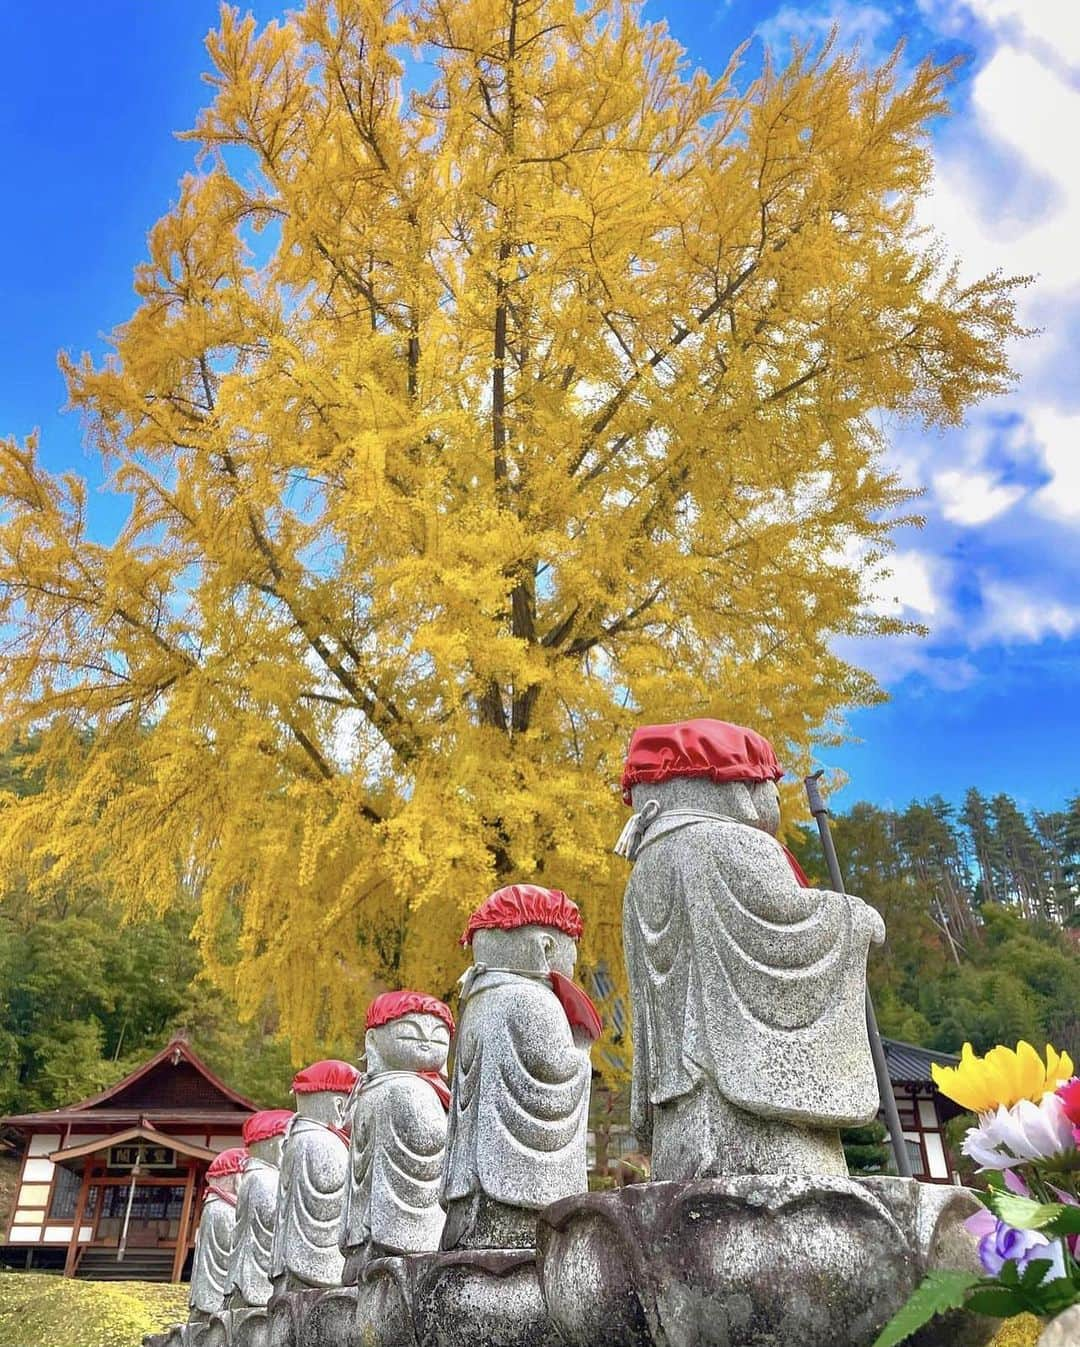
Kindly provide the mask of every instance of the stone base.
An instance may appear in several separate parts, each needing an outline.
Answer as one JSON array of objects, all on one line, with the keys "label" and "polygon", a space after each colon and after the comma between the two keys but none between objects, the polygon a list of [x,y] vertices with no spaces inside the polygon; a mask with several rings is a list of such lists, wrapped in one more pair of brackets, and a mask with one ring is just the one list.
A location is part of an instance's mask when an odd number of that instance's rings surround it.
[{"label": "stone base", "polygon": [[228,1309],[212,1316],[200,1340],[200,1347],[269,1347],[269,1322],[266,1308],[262,1307]]},{"label": "stone base", "polygon": [[[359,1284],[278,1294],[269,1308],[224,1311],[182,1342],[147,1340],[146,1347],[868,1347],[930,1267],[979,1268],[975,1240],[962,1228],[963,1219],[979,1208],[973,1193],[897,1178],[795,1177],[775,1174],[677,1182],[655,1182],[597,1194],[583,1194],[551,1206],[540,1216],[537,1249],[462,1249],[371,1260],[359,1271]],[[995,1323],[956,1314],[934,1322],[911,1339],[912,1347],[984,1347]]]},{"label": "stone base", "polygon": [[193,1325],[174,1325],[161,1333],[145,1335],[142,1341],[142,1347],[187,1347],[189,1340],[187,1335],[189,1329]]},{"label": "stone base", "polygon": [[328,1288],[306,1288],[302,1290],[292,1290],[277,1292],[272,1298],[267,1308],[268,1329],[267,1333],[268,1347],[297,1347],[304,1341],[305,1323],[311,1310],[321,1297],[329,1293]]},{"label": "stone base", "polygon": [[418,1347],[413,1309],[417,1285],[438,1255],[429,1253],[412,1255],[387,1257],[371,1261],[364,1270],[358,1290],[356,1325],[357,1340],[367,1347]]},{"label": "stone base", "polygon": [[464,1249],[430,1256],[415,1277],[412,1308],[418,1347],[546,1347],[560,1347],[562,1339],[550,1319],[541,1294],[534,1251],[521,1249],[495,1250]]},{"label": "stone base", "polygon": [[[548,1313],[569,1347],[868,1347],[931,1266],[977,1267],[976,1244],[959,1223],[979,1205],[965,1190],[901,1179],[799,1178],[767,1174],[683,1183],[658,1182],[568,1199],[550,1206],[541,1216],[538,1240],[540,1282]],[[980,1347],[992,1337],[993,1324],[967,1316],[954,1316],[927,1327],[912,1347]]]},{"label": "stone base", "polygon": [[306,1306],[299,1335],[295,1340],[295,1347],[352,1347],[356,1341],[355,1332],[357,1289],[352,1287],[320,1291],[312,1295]]}]

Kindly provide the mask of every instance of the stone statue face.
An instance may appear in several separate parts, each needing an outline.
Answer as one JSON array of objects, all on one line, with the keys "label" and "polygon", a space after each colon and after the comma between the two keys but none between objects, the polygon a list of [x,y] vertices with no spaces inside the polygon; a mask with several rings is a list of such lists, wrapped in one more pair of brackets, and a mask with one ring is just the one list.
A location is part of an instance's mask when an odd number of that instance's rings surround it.
[{"label": "stone statue face", "polygon": [[476,932],[473,938],[473,957],[475,963],[498,968],[518,969],[543,973],[554,971],[570,978],[573,974],[577,958],[577,943],[573,938],[554,927],[530,925],[507,931],[492,929],[483,929]]},{"label": "stone statue face", "polygon": [[779,791],[774,781],[750,784],[749,791],[757,819],[756,826],[774,836],[779,830],[781,818]]},{"label": "stone statue face", "polygon": [[369,1070],[441,1071],[445,1069],[450,1043],[450,1032],[446,1024],[436,1015],[413,1013],[367,1032],[365,1043]]},{"label": "stone statue face", "polygon": [[272,1165],[280,1167],[283,1142],[283,1136],[280,1134],[271,1138],[256,1142],[249,1143],[248,1148],[249,1153],[256,1158]]},{"label": "stone statue face", "polygon": [[295,1095],[296,1110],[299,1115],[329,1125],[337,1126],[341,1123],[348,1094],[344,1092],[334,1091],[315,1091]]}]

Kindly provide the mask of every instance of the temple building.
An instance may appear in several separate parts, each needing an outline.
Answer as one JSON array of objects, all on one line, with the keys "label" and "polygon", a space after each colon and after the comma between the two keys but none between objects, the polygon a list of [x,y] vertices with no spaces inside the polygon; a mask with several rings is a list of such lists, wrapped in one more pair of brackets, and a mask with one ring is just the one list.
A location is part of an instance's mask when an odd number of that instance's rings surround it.
[{"label": "temple building", "polygon": [[939,1092],[933,1083],[930,1070],[931,1065],[954,1066],[960,1062],[958,1056],[930,1050],[893,1039],[882,1038],[883,1045],[914,1177],[928,1182],[959,1183],[948,1148],[945,1130],[946,1123],[963,1112],[962,1108]]},{"label": "temple building", "polygon": [[217,1151],[240,1144],[243,1121],[260,1107],[228,1087],[197,1056],[183,1037],[175,1037],[159,1052],[109,1089],[63,1108],[0,1118],[0,1132],[22,1151],[14,1208],[4,1234],[3,1261],[26,1268],[62,1268],[65,1276],[180,1281],[187,1277],[207,1166]]}]

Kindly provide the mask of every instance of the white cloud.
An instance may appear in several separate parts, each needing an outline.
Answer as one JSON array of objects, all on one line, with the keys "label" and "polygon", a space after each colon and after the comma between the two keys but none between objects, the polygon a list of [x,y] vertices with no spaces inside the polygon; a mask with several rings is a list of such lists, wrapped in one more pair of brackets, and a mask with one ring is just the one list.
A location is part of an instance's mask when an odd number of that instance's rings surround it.
[{"label": "white cloud", "polygon": [[982,585],[982,614],[970,631],[969,642],[973,647],[998,642],[1009,644],[1040,642],[1048,637],[1067,639],[1080,633],[1080,605],[1070,604],[1024,586],[987,578]]},{"label": "white cloud", "polygon": [[1052,60],[1056,57],[1069,66],[1080,66],[1080,7],[1072,0],[966,0],[965,7],[975,19],[1004,34],[1014,35],[1020,40],[1042,49],[1039,54]]},{"label": "white cloud", "polygon": [[985,524],[1011,508],[1024,495],[1024,487],[999,484],[987,471],[952,469],[936,474],[933,479],[933,487],[945,520],[965,526],[977,526]]},{"label": "white cloud", "polygon": [[972,685],[981,676],[977,667],[965,654],[937,652],[929,648],[924,640],[914,637],[899,637],[884,641],[879,639],[842,641],[837,643],[837,654],[872,674],[885,687],[894,687],[913,677],[936,690],[944,692],[958,692]]},{"label": "white cloud", "polygon": [[883,54],[877,50],[879,40],[891,29],[895,17],[881,7],[859,3],[855,0],[835,0],[819,8],[814,8],[806,4],[785,4],[774,14],[757,25],[755,34],[781,58],[786,57],[792,43],[819,42],[828,37],[834,26],[838,29],[840,43],[844,48],[858,46],[866,56]]},{"label": "white cloud", "polygon": [[1032,506],[1043,515],[1075,525],[1080,523],[1080,414],[1066,414],[1047,406],[1036,406],[1028,411],[1026,420],[1050,480],[1032,495]]},{"label": "white cloud", "polygon": [[869,581],[868,605],[873,612],[886,616],[895,616],[925,621],[934,618],[944,619],[949,612],[945,592],[948,578],[946,563],[922,551],[911,549],[895,552]]},{"label": "white cloud", "polygon": [[975,123],[961,135],[951,136],[939,157],[932,191],[922,206],[920,217],[941,235],[950,253],[959,256],[965,274],[973,277],[998,268],[1011,274],[1028,272],[1037,275],[1037,286],[1025,299],[1025,312],[1051,294],[1063,296],[1080,288],[1080,252],[1074,242],[1080,234],[1080,179],[1076,172],[1075,129],[1080,123],[1080,93],[1030,51],[1006,44],[999,46],[973,81],[971,107]]}]

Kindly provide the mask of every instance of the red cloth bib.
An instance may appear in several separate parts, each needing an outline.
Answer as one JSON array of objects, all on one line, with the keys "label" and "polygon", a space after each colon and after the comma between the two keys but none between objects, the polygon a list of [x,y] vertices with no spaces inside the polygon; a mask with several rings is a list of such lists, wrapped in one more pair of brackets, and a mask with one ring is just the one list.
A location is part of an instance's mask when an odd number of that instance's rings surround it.
[{"label": "red cloth bib", "polygon": [[429,1083],[437,1094],[444,1109],[448,1110],[451,1102],[451,1095],[449,1085],[446,1079],[441,1073],[434,1071],[417,1072],[420,1077]]},{"label": "red cloth bib", "polygon": [[572,1028],[582,1028],[594,1042],[601,1037],[603,1029],[602,1021],[592,1001],[585,991],[574,982],[558,972],[551,971],[548,976],[552,987],[562,1007]]}]

